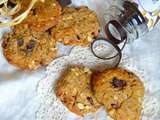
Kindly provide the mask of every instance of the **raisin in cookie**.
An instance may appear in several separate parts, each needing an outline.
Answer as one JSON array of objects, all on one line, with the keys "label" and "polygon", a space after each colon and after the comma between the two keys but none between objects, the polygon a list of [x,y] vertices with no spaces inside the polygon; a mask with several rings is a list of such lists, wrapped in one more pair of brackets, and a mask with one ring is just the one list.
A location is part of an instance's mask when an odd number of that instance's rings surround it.
[{"label": "raisin in cookie", "polygon": [[91,77],[91,72],[88,68],[78,67],[72,67],[68,69],[67,69],[63,76],[58,81],[56,87],[56,94],[68,109],[73,112],[77,114],[78,115],[82,116],[88,113],[97,111],[100,106],[100,105],[93,96],[91,89],[90,83]]},{"label": "raisin in cookie", "polygon": [[51,37],[50,32],[46,31],[47,32],[36,32],[31,29],[30,28],[27,24],[18,24],[20,25],[16,26],[15,27],[11,33],[9,33],[5,34],[3,44],[2,42],[3,51],[4,55],[8,61],[10,63],[22,69],[36,69],[39,67],[43,65],[47,65],[48,64],[56,57],[57,51],[55,47],[55,40]]},{"label": "raisin in cookie", "polygon": [[97,73],[93,75],[92,80],[92,85],[94,93],[95,96],[97,100],[105,106],[108,113],[114,120],[139,120],[140,118],[142,107],[142,103],[144,95],[144,88],[143,84],[137,76],[131,72],[129,72],[125,70],[118,68],[114,68],[116,69],[108,69],[100,73]]},{"label": "raisin in cookie", "polygon": [[99,32],[99,23],[96,14],[91,10],[87,7],[83,6],[78,8],[68,7],[64,8],[63,13],[62,11],[61,19],[60,19],[58,24],[54,27],[53,26],[52,33],[53,37],[58,41],[63,43],[66,45],[76,45],[87,46],[92,42],[93,38],[97,37]]},{"label": "raisin in cookie", "polygon": [[[57,0],[46,0],[43,2],[42,2],[39,0],[35,3],[35,5],[34,6],[29,13],[29,14],[23,21],[23,23],[30,24],[32,28],[33,29],[37,31],[44,31],[56,25],[57,24],[60,17],[61,11],[61,7],[58,2]],[[15,17],[21,14],[26,10],[27,10],[28,7],[31,1],[32,0],[22,0],[21,3],[21,8],[19,12],[12,17]]]}]

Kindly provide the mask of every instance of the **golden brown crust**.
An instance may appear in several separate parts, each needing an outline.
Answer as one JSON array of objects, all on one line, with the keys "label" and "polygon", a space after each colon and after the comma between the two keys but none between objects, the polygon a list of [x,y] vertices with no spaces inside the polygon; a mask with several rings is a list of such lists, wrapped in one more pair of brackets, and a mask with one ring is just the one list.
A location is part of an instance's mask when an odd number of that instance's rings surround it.
[{"label": "golden brown crust", "polygon": [[[43,2],[37,1],[37,2],[31,10],[28,16],[24,19],[23,23],[29,24],[32,28],[33,29],[36,31],[40,32],[45,31],[54,26],[57,24],[60,17],[61,11],[61,7],[58,2],[57,0],[45,0],[45,2]],[[19,15],[25,11],[28,7],[29,3],[30,5],[31,0],[24,0],[20,1],[22,2],[20,11],[15,15],[12,17],[15,17]]]},{"label": "golden brown crust", "polygon": [[64,75],[58,80],[56,88],[56,94],[68,109],[73,112],[77,114],[78,115],[82,116],[88,113],[97,111],[100,106],[101,105],[97,102],[92,93],[90,84],[91,76],[91,72],[88,68],[78,67],[72,67],[67,70],[66,71]]},{"label": "golden brown crust", "polygon": [[15,27],[11,33],[5,34],[4,39],[2,46],[3,46],[3,51],[4,55],[8,61],[10,63],[22,69],[36,69],[40,67],[41,66],[49,64],[56,56],[57,55],[57,51],[55,47],[55,41],[49,34],[49,32],[36,32],[31,29],[27,24],[20,24],[16,26]]},{"label": "golden brown crust", "polygon": [[76,45],[87,46],[94,40],[92,39],[98,36],[99,30],[100,28],[98,19],[95,13],[87,7],[83,6],[82,6],[78,8],[68,7],[64,8],[63,12],[62,13],[61,18],[58,23],[54,28],[53,26],[52,33],[53,37],[58,41],[63,43],[66,45]]},{"label": "golden brown crust", "polygon": [[111,117],[115,120],[139,120],[142,108],[142,103],[144,95],[144,88],[143,84],[137,76],[131,72],[129,72],[125,70],[118,68],[114,68],[116,69],[108,69],[100,73],[94,74],[93,76],[92,83],[94,94],[98,101],[103,104],[106,108],[107,111]]}]

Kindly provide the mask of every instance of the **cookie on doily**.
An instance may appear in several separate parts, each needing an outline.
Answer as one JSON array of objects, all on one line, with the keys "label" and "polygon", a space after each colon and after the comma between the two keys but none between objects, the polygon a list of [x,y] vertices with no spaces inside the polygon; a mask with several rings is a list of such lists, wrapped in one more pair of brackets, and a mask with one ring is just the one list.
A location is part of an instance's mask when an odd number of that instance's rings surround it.
[{"label": "cookie on doily", "polygon": [[127,71],[123,69],[117,68],[113,68],[115,69],[108,69],[104,71],[99,73],[93,74],[92,81],[93,88],[94,94],[99,102],[103,104],[104,104],[109,115],[115,120],[126,120],[124,119],[133,120],[137,120],[139,119],[141,115],[142,105],[144,94],[144,88],[143,84],[140,80],[134,73]]},{"label": "cookie on doily", "polygon": [[77,114],[78,115],[82,116],[86,114],[91,112],[95,112],[99,109],[101,105],[97,102],[93,95],[92,91],[91,90],[91,83],[90,85],[91,80],[91,76],[92,72],[87,68],[81,67],[70,67],[72,68],[68,68],[64,74],[64,76],[63,74],[59,80],[58,80],[56,88],[56,94],[64,104],[65,105],[66,105],[69,110]]}]

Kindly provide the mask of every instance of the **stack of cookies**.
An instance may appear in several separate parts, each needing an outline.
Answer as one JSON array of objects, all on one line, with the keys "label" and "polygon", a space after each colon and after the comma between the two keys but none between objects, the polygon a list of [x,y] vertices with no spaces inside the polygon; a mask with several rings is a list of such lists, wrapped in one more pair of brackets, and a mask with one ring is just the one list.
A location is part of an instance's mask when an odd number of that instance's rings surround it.
[{"label": "stack of cookies", "polygon": [[140,120],[141,111],[142,109],[142,105],[144,94],[144,88],[143,84],[137,76],[133,73],[126,70],[120,68],[108,69],[105,70],[101,72],[93,72],[89,69],[84,67],[76,67],[78,66],[74,67],[68,68],[57,82],[56,87],[56,94],[66,107],[72,112],[73,112],[78,115],[83,116],[88,113],[95,112],[102,106],[103,106],[107,109],[106,110],[110,117],[114,120]]},{"label": "stack of cookies", "polygon": [[[5,34],[2,46],[4,55],[8,61],[10,63],[16,66],[21,69],[25,69],[34,70],[42,66],[48,65],[51,61],[57,57],[58,51],[56,47],[56,42],[61,42],[66,45],[74,45],[88,46],[92,42],[93,38],[97,37],[99,32],[99,23],[96,14],[91,10],[88,7],[82,6],[78,8],[70,7],[64,7],[64,4],[59,4],[63,1],[53,0],[45,0],[44,2],[38,1],[31,10],[28,16],[19,24],[14,26],[11,33]],[[17,14],[13,15],[13,19],[17,16],[22,14],[28,7],[31,1],[32,0],[21,0],[21,8]]]}]

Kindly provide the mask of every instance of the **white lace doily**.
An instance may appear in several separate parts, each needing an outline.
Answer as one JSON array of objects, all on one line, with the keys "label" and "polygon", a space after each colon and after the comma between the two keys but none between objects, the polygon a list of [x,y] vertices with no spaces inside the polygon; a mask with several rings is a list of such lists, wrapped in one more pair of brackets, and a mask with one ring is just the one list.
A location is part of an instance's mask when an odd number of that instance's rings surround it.
[{"label": "white lace doily", "polygon": [[[102,107],[97,113],[93,113],[89,114],[82,118],[68,111],[68,110],[57,98],[54,92],[54,88],[56,80],[58,80],[58,79],[67,66],[72,65],[80,65],[88,67],[97,70],[101,70],[110,67],[113,63],[113,61],[107,61],[101,60],[95,57],[94,57],[89,48],[88,48],[77,47],[73,48],[69,56],[67,56],[61,57],[52,62],[47,68],[46,73],[46,77],[40,81],[38,86],[37,88],[37,92],[41,100],[41,104],[40,107],[37,112],[36,117],[37,120],[111,120],[111,119]],[[131,58],[126,55],[123,55],[123,59],[120,65],[120,67],[127,69],[134,72],[135,73],[140,77],[143,82],[145,86],[145,97],[143,106],[144,106],[142,114],[142,120],[158,120],[158,112],[160,112],[160,106],[158,103],[159,98],[156,97],[156,93],[153,94],[152,91],[151,82],[144,76],[146,76],[143,71],[135,66],[134,65]]]}]

